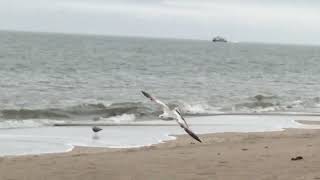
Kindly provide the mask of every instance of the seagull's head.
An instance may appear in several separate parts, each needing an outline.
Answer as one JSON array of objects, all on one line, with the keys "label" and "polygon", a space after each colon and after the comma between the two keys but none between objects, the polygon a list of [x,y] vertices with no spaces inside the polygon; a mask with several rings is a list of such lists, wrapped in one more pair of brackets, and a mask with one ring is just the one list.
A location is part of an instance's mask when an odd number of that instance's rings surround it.
[{"label": "seagull's head", "polygon": [[162,114],[158,116],[161,120],[174,120],[175,118],[169,116],[164,114]]},{"label": "seagull's head", "polygon": [[162,113],[161,115],[159,115],[160,120],[161,119],[165,119],[165,117]]}]

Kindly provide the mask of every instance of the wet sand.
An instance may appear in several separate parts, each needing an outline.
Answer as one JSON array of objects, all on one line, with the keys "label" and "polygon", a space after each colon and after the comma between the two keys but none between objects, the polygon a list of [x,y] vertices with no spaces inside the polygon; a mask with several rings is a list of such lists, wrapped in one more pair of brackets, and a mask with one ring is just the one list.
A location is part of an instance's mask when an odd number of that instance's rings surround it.
[{"label": "wet sand", "polygon": [[308,125],[320,125],[320,121],[316,121],[304,120],[296,120],[296,122]]},{"label": "wet sand", "polygon": [[[179,136],[178,140],[143,148],[129,149],[86,148],[80,147],[75,148],[72,152],[59,154],[52,154],[32,156],[4,157],[0,158],[0,180],[7,180],[104,180],[109,179],[122,180],[133,180],[150,179],[155,180],[178,179],[184,180],[193,179],[240,180],[248,180],[252,179],[259,180],[271,180],[320,179],[320,130],[289,129],[281,132],[245,133],[220,133],[216,134],[200,135],[204,143],[198,143],[187,136]],[[292,157],[302,156],[303,160],[291,161]]]}]

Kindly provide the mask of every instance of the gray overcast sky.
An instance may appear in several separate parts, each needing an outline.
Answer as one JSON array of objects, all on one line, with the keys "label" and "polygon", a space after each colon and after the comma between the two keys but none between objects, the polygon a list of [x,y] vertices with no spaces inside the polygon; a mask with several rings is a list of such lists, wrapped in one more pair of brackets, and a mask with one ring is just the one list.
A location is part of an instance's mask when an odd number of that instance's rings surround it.
[{"label": "gray overcast sky", "polygon": [[222,35],[233,41],[253,41],[283,43],[308,44],[320,44],[320,1],[316,0],[218,0],[26,0],[0,0],[0,29],[52,32],[79,33],[136,36],[159,37],[196,39],[210,39],[216,35]]}]

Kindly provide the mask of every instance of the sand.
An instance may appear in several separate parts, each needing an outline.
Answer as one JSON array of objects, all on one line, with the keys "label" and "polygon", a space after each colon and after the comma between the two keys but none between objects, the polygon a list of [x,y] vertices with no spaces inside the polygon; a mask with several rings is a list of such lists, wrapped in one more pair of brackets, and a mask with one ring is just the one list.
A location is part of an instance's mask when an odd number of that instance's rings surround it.
[{"label": "sand", "polygon": [[309,125],[320,125],[320,121],[316,121],[306,120],[296,120],[296,122]]},{"label": "sand", "polygon": [[[311,180],[320,179],[320,130],[289,129],[281,132],[245,133],[224,133],[203,135],[199,136],[205,141],[201,144],[194,141],[187,136],[179,136],[177,140],[149,147],[129,149],[84,148],[78,147],[73,151],[68,153],[40,155],[34,156],[4,157],[0,158],[0,180],[108,180],[112,179],[119,180],[161,180],[178,179],[185,180],[194,179],[199,180],[203,179],[228,180],[276,180],[280,179],[287,180],[304,179]],[[303,156],[302,160],[293,161],[290,159],[297,156]]]}]

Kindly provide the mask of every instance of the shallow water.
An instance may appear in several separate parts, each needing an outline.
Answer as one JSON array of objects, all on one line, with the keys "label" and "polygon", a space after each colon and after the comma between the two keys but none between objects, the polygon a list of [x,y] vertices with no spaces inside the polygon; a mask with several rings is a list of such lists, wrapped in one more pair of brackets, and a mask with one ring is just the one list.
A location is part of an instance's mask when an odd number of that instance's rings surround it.
[{"label": "shallow water", "polygon": [[[69,127],[53,127],[31,128],[5,129],[0,131],[0,155],[12,155],[35,154],[63,152],[69,151],[75,146],[103,147],[116,148],[124,148],[145,146],[162,142],[166,140],[171,140],[176,139],[171,135],[186,134],[174,121],[146,121],[144,122],[138,122],[141,126],[105,126],[102,131],[97,134],[98,138],[95,138],[90,126],[78,127],[73,126]],[[221,132],[249,132],[272,131],[278,131],[284,128],[312,128],[313,126],[302,125],[293,121],[298,119],[311,120],[317,120],[317,117],[306,116],[308,117],[301,116],[297,117],[287,116],[232,116],[227,116],[195,117],[188,119],[192,130],[198,134]],[[149,126],[153,123],[156,126]],[[190,142],[193,141],[190,136]],[[144,123],[148,126],[143,126]]]}]

